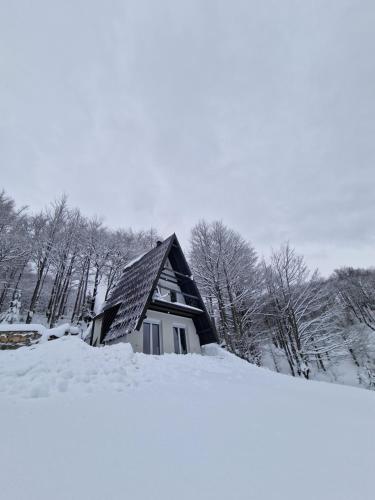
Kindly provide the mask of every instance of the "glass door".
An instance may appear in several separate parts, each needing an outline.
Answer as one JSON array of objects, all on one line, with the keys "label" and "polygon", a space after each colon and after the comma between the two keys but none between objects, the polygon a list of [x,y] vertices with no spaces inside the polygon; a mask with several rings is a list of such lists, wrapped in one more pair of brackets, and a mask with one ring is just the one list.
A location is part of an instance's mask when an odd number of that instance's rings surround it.
[{"label": "glass door", "polygon": [[144,322],[143,327],[143,352],[146,354],[155,354],[159,355],[161,353],[160,344],[160,327],[158,323]]},{"label": "glass door", "polygon": [[187,344],[187,340],[186,329],[183,327],[175,326],[173,327],[174,345],[175,353],[178,354],[187,354],[188,350]]}]

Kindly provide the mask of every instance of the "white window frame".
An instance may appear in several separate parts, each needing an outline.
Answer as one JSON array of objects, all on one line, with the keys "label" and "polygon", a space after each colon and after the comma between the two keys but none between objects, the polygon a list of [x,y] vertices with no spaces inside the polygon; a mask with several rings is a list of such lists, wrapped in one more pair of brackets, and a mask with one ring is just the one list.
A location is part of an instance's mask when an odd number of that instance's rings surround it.
[{"label": "white window frame", "polygon": [[[159,331],[160,355],[165,353],[164,352],[163,341],[162,322],[160,320],[149,318],[148,318],[143,321],[142,326],[142,351],[143,349],[143,334],[144,336],[143,329],[143,324],[147,323],[148,324],[150,325],[150,349],[151,351],[153,345],[152,340],[152,325],[158,325],[159,327]],[[154,355],[154,352],[149,354]]]},{"label": "white window frame", "polygon": [[[177,328],[178,330],[183,329],[185,330],[186,345],[187,349],[187,354],[191,352],[190,346],[189,331],[188,327],[186,324],[180,323],[173,323],[172,325],[172,329],[173,343],[174,341],[174,333],[173,328]],[[182,350],[181,345],[181,338],[180,333],[178,333],[179,347],[179,353],[180,355]]]}]

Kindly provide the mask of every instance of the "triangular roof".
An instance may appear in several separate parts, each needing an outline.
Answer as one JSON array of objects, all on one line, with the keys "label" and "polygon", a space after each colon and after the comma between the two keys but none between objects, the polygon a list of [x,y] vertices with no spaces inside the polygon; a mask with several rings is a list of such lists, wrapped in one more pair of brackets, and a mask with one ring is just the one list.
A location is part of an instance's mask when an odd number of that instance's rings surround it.
[{"label": "triangular roof", "polygon": [[152,300],[154,292],[167,260],[171,263],[173,270],[178,272],[181,276],[185,275],[185,279],[181,281],[181,291],[194,295],[197,299],[202,313],[193,318],[201,343],[204,344],[217,341],[217,335],[196,285],[191,276],[191,272],[175,233],[148,252],[134,260],[126,266],[119,281],[105,305],[103,312],[117,310],[108,331],[105,335],[104,342],[113,341],[135,330],[139,330],[144,319],[148,308]]}]

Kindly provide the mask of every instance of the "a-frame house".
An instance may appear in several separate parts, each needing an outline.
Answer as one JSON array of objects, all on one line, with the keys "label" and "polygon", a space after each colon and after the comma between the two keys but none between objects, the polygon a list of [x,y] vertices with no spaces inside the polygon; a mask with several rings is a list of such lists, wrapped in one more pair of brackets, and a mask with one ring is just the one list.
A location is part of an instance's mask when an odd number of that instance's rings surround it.
[{"label": "a-frame house", "polygon": [[189,352],[200,353],[202,345],[217,342],[217,334],[192,275],[175,233],[163,242],[158,242],[155,248],[137,258],[126,266],[118,283],[99,315],[94,318],[90,342],[93,346],[123,342],[129,342],[135,351],[153,354],[172,353],[184,354]]}]

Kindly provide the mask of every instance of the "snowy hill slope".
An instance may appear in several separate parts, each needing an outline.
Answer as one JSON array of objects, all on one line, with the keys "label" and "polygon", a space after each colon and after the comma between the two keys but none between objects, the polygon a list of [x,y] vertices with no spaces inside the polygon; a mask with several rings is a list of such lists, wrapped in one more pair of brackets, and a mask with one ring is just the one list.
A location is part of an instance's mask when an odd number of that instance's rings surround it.
[{"label": "snowy hill slope", "polygon": [[226,353],[217,356],[169,355],[157,357],[134,354],[126,344],[103,348],[91,348],[77,338],[65,337],[36,347],[0,353],[0,423],[2,431],[0,462],[2,488],[1,497],[10,500],[84,499],[97,500],[137,499],[146,500],[224,499],[247,500],[369,500],[374,498],[375,420],[375,394],[369,391],[295,379],[254,367]]}]

